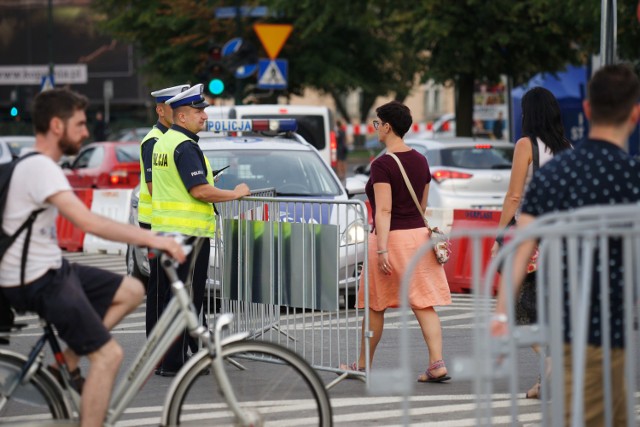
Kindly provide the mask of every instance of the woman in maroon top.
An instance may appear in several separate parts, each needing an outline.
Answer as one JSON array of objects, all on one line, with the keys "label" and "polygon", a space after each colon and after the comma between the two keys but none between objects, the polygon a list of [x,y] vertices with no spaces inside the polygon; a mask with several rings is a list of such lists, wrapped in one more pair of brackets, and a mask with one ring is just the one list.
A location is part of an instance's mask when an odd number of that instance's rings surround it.
[{"label": "woman in maroon top", "polygon": [[[370,177],[366,187],[366,193],[370,201],[374,220],[374,230],[369,236],[368,258],[369,262],[369,305],[370,327],[373,333],[370,343],[370,363],[383,332],[385,309],[400,306],[399,295],[400,284],[409,262],[418,249],[429,240],[430,235],[406,185],[398,165],[392,157],[384,155],[372,162]],[[429,353],[429,359],[427,371],[418,377],[419,382],[442,382],[450,379],[442,357],[442,338],[440,320],[433,307],[437,305],[447,305],[451,303],[450,292],[443,266],[438,263],[433,251],[428,251],[414,271],[410,284],[409,299],[410,305],[420,325]],[[393,153],[400,159],[416,194],[420,198],[423,213],[426,206],[431,176],[426,158],[405,144],[403,137],[413,123],[409,108],[395,100],[376,109],[378,119],[373,122],[378,134],[379,141],[386,146],[387,152]],[[366,359],[364,346],[361,346],[359,360],[351,365],[341,365],[342,369],[363,371]],[[361,281],[358,295],[359,307],[364,309],[364,288]]]}]

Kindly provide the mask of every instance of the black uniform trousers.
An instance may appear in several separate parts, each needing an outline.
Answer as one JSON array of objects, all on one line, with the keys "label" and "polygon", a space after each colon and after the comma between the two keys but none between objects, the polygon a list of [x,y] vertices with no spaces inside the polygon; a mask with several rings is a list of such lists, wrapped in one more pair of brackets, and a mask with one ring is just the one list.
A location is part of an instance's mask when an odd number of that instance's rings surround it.
[{"label": "black uniform trousers", "polygon": [[[179,277],[186,285],[191,284],[191,293],[195,309],[199,314],[202,309],[209,266],[210,243],[209,239],[205,239],[198,253],[190,253],[184,263],[180,264],[177,271]],[[148,336],[172,297],[171,284],[164,270],[159,264],[158,259],[151,259],[150,264],[150,274],[146,306],[146,332]],[[198,350],[197,340],[191,337],[186,329],[168,350],[159,366],[162,371],[177,372],[188,359],[187,351],[190,349],[193,354]],[[197,257],[192,277],[187,281],[188,270],[193,256]]]}]

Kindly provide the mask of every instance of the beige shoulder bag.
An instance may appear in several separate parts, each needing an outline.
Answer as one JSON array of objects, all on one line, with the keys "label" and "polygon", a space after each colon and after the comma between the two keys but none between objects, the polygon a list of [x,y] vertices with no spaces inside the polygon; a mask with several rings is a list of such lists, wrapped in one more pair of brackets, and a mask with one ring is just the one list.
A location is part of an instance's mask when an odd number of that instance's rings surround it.
[{"label": "beige shoulder bag", "polygon": [[418,200],[415,192],[411,184],[404,168],[398,157],[393,153],[387,152],[386,154],[392,157],[398,165],[406,185],[418,210],[419,210],[426,226],[429,230],[431,234],[431,238],[435,240],[433,248],[437,259],[440,264],[444,264],[449,260],[451,253],[451,244],[448,237],[445,233],[438,229],[438,227],[431,228]]}]

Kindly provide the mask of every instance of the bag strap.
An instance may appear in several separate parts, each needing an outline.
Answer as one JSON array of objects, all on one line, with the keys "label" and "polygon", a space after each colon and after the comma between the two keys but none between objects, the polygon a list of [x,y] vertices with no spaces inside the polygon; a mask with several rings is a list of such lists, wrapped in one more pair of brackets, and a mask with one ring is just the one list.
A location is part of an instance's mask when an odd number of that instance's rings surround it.
[{"label": "bag strap", "polygon": [[537,136],[533,135],[529,137],[532,145],[532,169],[533,173],[535,173],[537,169],[538,170],[540,166],[539,159],[539,149],[537,141]]},{"label": "bag strap", "polygon": [[21,262],[20,284],[22,287],[25,283],[25,275],[27,259],[28,251],[29,246],[32,232],[33,224],[37,218],[38,214],[46,209],[42,208],[32,212],[28,218],[23,224],[18,232],[16,232],[16,238],[19,233],[26,225],[27,230],[23,247]]},{"label": "bag strap", "polygon": [[404,168],[398,157],[393,153],[387,152],[386,154],[390,156],[395,160],[398,165],[406,185],[419,212],[420,212],[426,226],[430,229],[428,222],[425,216],[425,212],[423,212],[420,204],[418,200],[415,192],[411,184]]}]

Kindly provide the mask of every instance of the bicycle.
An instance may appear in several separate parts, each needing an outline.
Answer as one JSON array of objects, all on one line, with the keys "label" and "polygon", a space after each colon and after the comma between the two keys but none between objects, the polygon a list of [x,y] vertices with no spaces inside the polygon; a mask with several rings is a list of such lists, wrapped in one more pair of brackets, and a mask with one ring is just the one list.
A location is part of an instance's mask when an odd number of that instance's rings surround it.
[{"label": "bicycle", "polygon": [[[295,419],[304,419],[304,425],[332,426],[332,409],[326,389],[315,370],[302,358],[284,347],[268,342],[246,340],[248,333],[235,334],[222,339],[222,329],[231,323],[233,315],[224,313],[216,319],[213,334],[200,323],[186,286],[176,274],[177,261],[162,253],[160,261],[172,284],[173,297],[135,359],[115,386],[104,426],[114,425],[142,387],[174,340],[186,327],[191,335],[203,343],[201,350],[194,354],[176,375],[166,394],[161,417],[161,426],[188,425],[205,425],[214,421],[218,425],[228,424],[245,426],[278,425],[291,418],[291,411],[295,411]],[[41,320],[44,333],[37,341],[27,356],[0,348],[0,425],[5,424],[30,426],[59,425],[77,426],[79,422],[80,395],[73,389],[69,372],[61,357],[61,348],[52,326]],[[50,345],[54,356],[60,365],[61,383],[53,377],[44,364],[46,342]],[[184,242],[185,251],[196,249],[203,239],[190,245]]]}]

